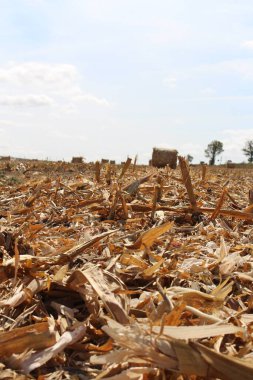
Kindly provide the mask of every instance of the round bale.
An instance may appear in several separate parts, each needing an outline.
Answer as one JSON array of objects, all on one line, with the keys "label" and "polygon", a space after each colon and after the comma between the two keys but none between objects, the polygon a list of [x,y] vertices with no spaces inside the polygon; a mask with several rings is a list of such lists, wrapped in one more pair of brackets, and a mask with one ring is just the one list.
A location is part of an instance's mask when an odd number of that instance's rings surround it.
[{"label": "round bale", "polygon": [[174,149],[167,149],[157,148],[153,148],[152,161],[152,165],[158,168],[162,168],[168,165],[170,168],[175,169],[176,169],[177,163],[177,157],[178,151]]}]

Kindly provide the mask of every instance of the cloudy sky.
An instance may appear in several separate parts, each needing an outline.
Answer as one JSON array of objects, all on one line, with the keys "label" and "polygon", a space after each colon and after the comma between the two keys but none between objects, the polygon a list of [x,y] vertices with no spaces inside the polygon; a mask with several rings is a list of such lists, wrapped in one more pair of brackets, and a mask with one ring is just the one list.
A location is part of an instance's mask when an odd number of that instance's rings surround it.
[{"label": "cloudy sky", "polygon": [[144,163],[148,161],[153,146],[177,148],[181,154],[192,154],[195,163],[205,159],[204,150],[210,141],[217,139],[223,142],[225,150],[221,157],[224,163],[228,158],[237,161],[247,160],[241,151],[246,140],[253,138],[253,0],[38,0],[0,0],[0,155],[70,160],[73,155],[83,155],[88,161],[100,158],[111,158],[119,161],[138,153],[139,160]]}]

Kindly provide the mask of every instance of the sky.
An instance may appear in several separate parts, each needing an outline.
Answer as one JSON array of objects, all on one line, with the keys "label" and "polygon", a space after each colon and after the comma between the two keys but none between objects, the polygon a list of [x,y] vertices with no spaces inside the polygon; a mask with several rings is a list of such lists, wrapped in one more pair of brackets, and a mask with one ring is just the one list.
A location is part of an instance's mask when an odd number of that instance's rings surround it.
[{"label": "sky", "polygon": [[246,141],[253,138],[253,0],[0,0],[0,155],[57,160],[70,160],[72,156],[83,156],[88,161],[104,158],[114,159],[119,162],[138,154],[139,163],[147,163],[151,156],[153,147],[176,148],[181,155],[192,154],[195,163],[205,159],[204,150],[211,141],[216,140],[223,142],[224,151],[220,157],[221,163],[230,160],[239,162],[247,160],[242,151]]}]

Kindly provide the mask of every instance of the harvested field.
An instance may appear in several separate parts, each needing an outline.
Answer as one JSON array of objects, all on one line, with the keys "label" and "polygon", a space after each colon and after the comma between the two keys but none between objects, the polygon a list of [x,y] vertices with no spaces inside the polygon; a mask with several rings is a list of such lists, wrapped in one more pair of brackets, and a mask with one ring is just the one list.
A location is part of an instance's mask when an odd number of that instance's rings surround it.
[{"label": "harvested field", "polygon": [[115,165],[114,171],[101,164],[79,164],[36,162],[25,162],[20,172],[20,162],[11,162],[10,170],[6,171],[6,163],[0,161],[0,234],[1,266],[0,335],[1,379],[175,379],[253,379],[253,341],[252,337],[253,315],[253,242],[252,169],[196,166],[190,168],[181,156],[177,170],[132,165],[130,159],[123,165]]}]

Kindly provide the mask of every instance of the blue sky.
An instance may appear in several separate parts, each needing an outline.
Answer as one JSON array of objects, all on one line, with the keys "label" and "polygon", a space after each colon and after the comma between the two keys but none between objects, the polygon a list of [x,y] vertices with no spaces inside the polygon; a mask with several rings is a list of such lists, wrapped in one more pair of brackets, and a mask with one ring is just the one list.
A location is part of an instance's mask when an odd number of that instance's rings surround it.
[{"label": "blue sky", "polygon": [[183,155],[190,153],[196,162],[205,159],[204,150],[210,141],[217,139],[223,142],[225,150],[221,157],[224,163],[228,158],[237,161],[247,160],[241,151],[246,140],[253,138],[253,0],[56,0],[0,0],[0,155],[10,154],[16,156],[58,159],[69,159],[74,155],[83,155],[88,161],[103,157],[122,161],[127,155],[134,156],[138,153],[140,162],[147,162],[154,146],[176,148]]}]

